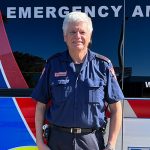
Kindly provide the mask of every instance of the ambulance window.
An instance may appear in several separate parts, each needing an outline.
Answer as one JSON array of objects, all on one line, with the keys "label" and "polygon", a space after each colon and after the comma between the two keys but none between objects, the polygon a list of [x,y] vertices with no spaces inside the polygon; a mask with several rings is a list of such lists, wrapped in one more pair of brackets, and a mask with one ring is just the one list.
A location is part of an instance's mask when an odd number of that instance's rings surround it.
[{"label": "ambulance window", "polygon": [[[26,1],[22,2],[22,4],[16,3],[15,7],[13,7],[13,13],[11,14],[12,18],[7,19],[7,6],[13,6],[15,2],[9,2],[1,4],[1,8],[3,16],[4,26],[6,33],[7,37],[3,36],[3,40],[6,40],[3,42],[5,49],[3,49],[4,53],[9,49],[9,57],[11,56],[11,61],[8,63],[7,61],[8,69],[3,68],[8,74],[8,76],[6,74],[6,78],[9,76],[8,82],[9,84],[9,79],[11,79],[10,88],[34,88],[40,76],[46,61],[49,57],[58,52],[63,51],[67,49],[63,39],[62,24],[65,14],[75,9],[81,9],[81,11],[86,11],[93,21],[93,25],[94,29],[92,37],[92,45],[90,49],[100,54],[104,55],[110,59],[115,67],[119,67],[117,58],[118,52],[118,45],[120,33],[121,26],[123,18],[123,1],[108,1],[104,0],[100,1],[94,1],[91,7],[91,1],[81,1],[71,2],[67,0],[60,1],[62,3],[53,0],[49,3],[48,1],[43,5],[38,2],[35,4],[31,2],[28,9],[25,6],[24,8],[28,14],[18,14],[24,12],[18,10],[23,8],[20,7],[28,5]],[[41,10],[39,15],[42,18],[35,18],[34,13],[34,7],[36,4],[39,6],[43,6],[43,10]],[[46,7],[50,5],[54,7],[56,10],[48,19],[46,13]],[[16,65],[16,61],[23,76],[24,80],[24,85],[20,84],[23,80],[20,72],[16,75],[11,71],[17,72],[18,68],[11,70],[12,65]],[[63,9],[63,13],[60,13],[60,7],[61,9],[65,6],[69,9]],[[11,86],[12,83],[15,83],[15,85]],[[80,5],[82,7],[76,7]],[[19,78],[15,81],[14,79]],[[31,14],[31,17],[28,16]],[[5,42],[7,41],[7,45]],[[9,63],[11,64],[9,67]],[[13,51],[13,57],[12,55]],[[1,64],[4,65],[4,63]]]},{"label": "ambulance window", "polygon": [[134,15],[134,17],[129,17],[127,21],[126,22],[125,43],[125,72],[124,89],[124,93],[126,97],[150,97],[150,60],[149,62],[150,54],[150,44],[149,40],[150,30],[150,20],[146,15],[146,7],[142,7],[142,5],[140,5],[140,9],[142,14],[137,13],[137,14],[130,11],[130,10],[134,10],[137,6],[131,3],[129,5],[127,2],[126,8],[129,7],[130,9],[126,15],[129,16]]}]

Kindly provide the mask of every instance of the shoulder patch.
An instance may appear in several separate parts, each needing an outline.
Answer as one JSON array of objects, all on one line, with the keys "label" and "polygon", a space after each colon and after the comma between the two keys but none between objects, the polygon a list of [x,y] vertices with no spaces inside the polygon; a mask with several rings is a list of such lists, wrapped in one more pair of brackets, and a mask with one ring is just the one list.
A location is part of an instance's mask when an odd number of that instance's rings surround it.
[{"label": "shoulder patch", "polygon": [[105,61],[109,63],[111,62],[110,59],[109,59],[106,57],[102,55],[96,53],[96,57]]}]

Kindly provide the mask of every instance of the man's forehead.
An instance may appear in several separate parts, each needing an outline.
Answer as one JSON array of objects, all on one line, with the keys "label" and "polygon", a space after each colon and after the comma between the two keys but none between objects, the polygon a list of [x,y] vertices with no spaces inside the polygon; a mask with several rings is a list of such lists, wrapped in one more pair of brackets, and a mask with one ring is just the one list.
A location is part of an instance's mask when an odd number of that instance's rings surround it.
[{"label": "man's forehead", "polygon": [[74,29],[72,28],[76,29],[81,28],[86,29],[84,28],[88,27],[88,23],[87,22],[83,22],[79,21],[81,22],[70,22],[68,25],[68,29]]}]

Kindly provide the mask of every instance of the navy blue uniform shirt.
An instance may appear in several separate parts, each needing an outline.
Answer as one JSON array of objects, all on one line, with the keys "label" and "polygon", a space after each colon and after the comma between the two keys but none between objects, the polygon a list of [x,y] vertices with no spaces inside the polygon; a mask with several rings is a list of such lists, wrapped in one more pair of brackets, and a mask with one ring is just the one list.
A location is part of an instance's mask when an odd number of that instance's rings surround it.
[{"label": "navy blue uniform shirt", "polygon": [[124,97],[116,78],[114,72],[113,67],[109,59],[103,56],[93,52],[89,50],[84,61],[82,66],[79,72],[76,72],[75,64],[71,58],[68,51],[63,52],[55,55],[49,58],[42,74],[39,81],[32,94],[32,97],[38,101],[47,104],[50,99],[52,102],[52,104],[46,112],[46,119],[50,122],[56,125],[67,127],[95,128],[101,127],[104,121],[105,111],[105,104],[104,106],[105,101],[110,104],[118,101],[124,99]]}]

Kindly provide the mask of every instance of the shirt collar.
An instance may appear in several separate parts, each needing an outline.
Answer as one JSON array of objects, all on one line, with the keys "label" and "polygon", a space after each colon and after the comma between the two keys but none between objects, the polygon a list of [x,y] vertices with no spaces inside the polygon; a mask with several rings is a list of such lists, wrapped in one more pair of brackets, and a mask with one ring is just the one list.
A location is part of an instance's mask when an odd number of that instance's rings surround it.
[{"label": "shirt collar", "polygon": [[[68,50],[67,50],[63,53],[62,54],[62,55],[60,59],[61,59],[61,61],[73,62],[73,61],[70,55]],[[90,61],[94,58],[95,58],[95,55],[89,48],[84,62],[87,61],[89,62]]]}]

